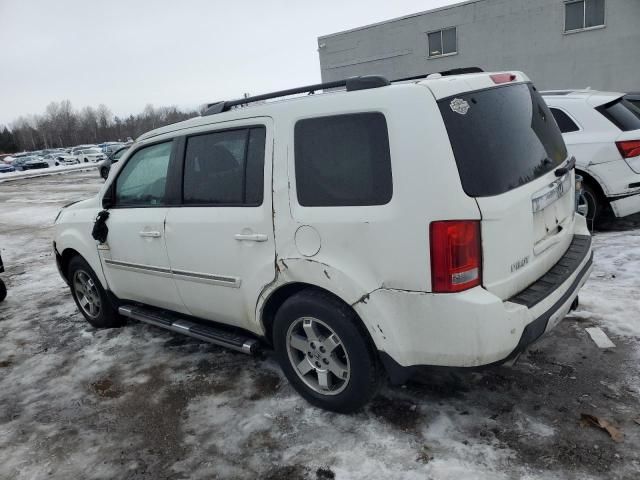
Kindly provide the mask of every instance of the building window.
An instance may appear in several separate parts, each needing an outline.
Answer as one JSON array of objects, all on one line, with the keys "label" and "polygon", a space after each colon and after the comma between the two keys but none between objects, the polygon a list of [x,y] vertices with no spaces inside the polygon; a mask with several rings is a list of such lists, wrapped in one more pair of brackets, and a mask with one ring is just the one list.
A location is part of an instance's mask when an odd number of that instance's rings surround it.
[{"label": "building window", "polygon": [[605,25],[605,0],[579,0],[575,1],[569,1],[565,3],[565,32],[569,32],[578,31]]},{"label": "building window", "polygon": [[428,33],[428,38],[429,58],[446,55],[457,54],[457,34],[456,27],[453,27]]}]

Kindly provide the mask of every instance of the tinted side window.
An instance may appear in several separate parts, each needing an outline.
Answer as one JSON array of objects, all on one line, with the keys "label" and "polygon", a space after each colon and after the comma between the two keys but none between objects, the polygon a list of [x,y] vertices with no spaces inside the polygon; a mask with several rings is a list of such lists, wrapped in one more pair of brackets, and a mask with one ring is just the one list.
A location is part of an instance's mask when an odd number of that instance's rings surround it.
[{"label": "tinted side window", "polygon": [[322,117],[298,121],[295,126],[295,169],[298,200],[301,206],[346,206],[379,205],[388,203],[392,196],[392,174],[387,126],[385,118],[381,113],[363,113]]},{"label": "tinted side window", "polygon": [[579,127],[575,123],[566,113],[561,110],[554,108],[550,108],[550,112],[551,111],[562,133],[566,133],[578,131]]},{"label": "tinted side window", "polygon": [[256,128],[224,131],[189,137],[187,141],[184,170],[183,203],[193,205],[258,205],[263,202],[265,127],[254,127]]},{"label": "tinted side window", "polygon": [[131,206],[151,206],[164,204],[167,173],[171,155],[172,141],[140,149],[132,156],[123,168],[116,181],[115,194],[116,205]]},{"label": "tinted side window", "polygon": [[601,106],[597,108],[599,112],[623,131],[628,131],[640,129],[640,109],[627,100],[621,98],[617,100]]}]

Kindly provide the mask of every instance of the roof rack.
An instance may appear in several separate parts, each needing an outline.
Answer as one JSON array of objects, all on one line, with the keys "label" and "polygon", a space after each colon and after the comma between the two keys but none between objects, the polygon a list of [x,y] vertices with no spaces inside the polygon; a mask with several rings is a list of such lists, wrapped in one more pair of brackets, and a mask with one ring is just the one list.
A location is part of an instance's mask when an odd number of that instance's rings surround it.
[{"label": "roof rack", "polygon": [[443,76],[447,76],[467,74],[478,73],[482,73],[485,71],[479,67],[462,67],[438,72],[434,72],[428,73],[407,77],[400,78],[392,80],[392,82],[397,82],[415,80],[425,78],[433,73],[437,73]]},{"label": "roof rack", "polygon": [[346,87],[346,91],[353,91],[383,87],[390,84],[389,80],[381,76],[372,75],[368,76],[362,76],[352,77],[342,80],[311,85],[254,96],[233,100],[216,102],[207,105],[207,110],[202,114],[205,116],[217,114],[222,112],[229,111],[232,107],[256,102],[271,99],[304,93],[313,94],[318,90],[322,90],[342,87]]}]

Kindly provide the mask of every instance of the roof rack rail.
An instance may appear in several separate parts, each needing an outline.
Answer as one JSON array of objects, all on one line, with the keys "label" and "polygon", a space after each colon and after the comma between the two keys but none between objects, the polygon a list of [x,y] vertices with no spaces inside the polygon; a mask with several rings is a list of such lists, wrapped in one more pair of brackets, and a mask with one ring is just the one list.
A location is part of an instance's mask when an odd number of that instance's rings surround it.
[{"label": "roof rack rail", "polygon": [[425,78],[430,75],[434,73],[438,73],[443,76],[447,76],[467,74],[476,73],[482,73],[485,71],[479,67],[462,67],[443,71],[439,72],[434,72],[428,73],[412,76],[400,78],[392,80],[392,83],[397,82],[415,80]]},{"label": "roof rack rail", "polygon": [[352,77],[342,80],[311,85],[273,92],[234,100],[215,102],[207,105],[207,110],[201,115],[206,116],[228,111],[234,106],[245,105],[250,103],[302,93],[314,94],[318,90],[322,90],[342,87],[346,87],[346,91],[353,91],[376,88],[390,85],[389,80],[382,76],[371,75],[367,76],[362,76]]}]

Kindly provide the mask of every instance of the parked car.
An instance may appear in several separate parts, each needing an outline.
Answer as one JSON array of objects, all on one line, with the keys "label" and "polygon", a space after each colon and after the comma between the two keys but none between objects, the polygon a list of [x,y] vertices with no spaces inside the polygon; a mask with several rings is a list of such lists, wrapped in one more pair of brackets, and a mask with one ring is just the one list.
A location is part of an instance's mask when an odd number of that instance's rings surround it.
[{"label": "parked car", "polygon": [[[97,196],[62,209],[55,222],[54,249],[58,267],[85,319],[95,327],[117,327],[128,317],[251,354],[262,343],[272,346],[286,377],[305,399],[320,407],[341,412],[357,410],[374,395],[383,366],[393,383],[402,383],[420,366],[476,367],[511,360],[561,320],[578,303],[578,292],[592,269],[591,239],[584,217],[575,213],[574,166],[555,121],[539,93],[522,72],[502,72],[431,76],[391,84],[382,77],[361,77],[211,105],[204,115],[141,135]],[[280,100],[280,96],[341,87],[345,90]]]},{"label": "parked car", "polygon": [[583,177],[583,191],[578,208],[587,218],[590,225],[597,224],[607,210],[617,217],[624,217],[640,211],[640,109],[636,108],[622,93],[603,92],[590,90],[565,91],[544,92],[542,93],[561,130],[566,144],[571,155],[575,156],[577,163],[577,173]]},{"label": "parked car", "polygon": [[76,153],[76,158],[80,161],[77,163],[86,163],[91,162],[95,163],[104,160],[107,156],[98,148],[89,148],[81,150]]},{"label": "parked car", "polygon": [[[12,166],[17,170],[24,170],[28,169],[26,166],[28,162],[33,162],[29,165],[37,165],[43,163],[48,167],[47,163],[43,161],[41,157],[29,155],[24,156],[20,156],[14,159]],[[35,167],[38,168],[40,167]]]},{"label": "parked car", "polygon": [[49,163],[42,157],[36,156],[31,157],[27,157],[29,159],[22,164],[22,170],[29,170],[47,168],[49,167]]},{"label": "parked car", "polygon": [[92,144],[88,144],[84,145],[80,145],[73,147],[68,152],[72,155],[78,155],[81,150],[83,150],[91,148],[97,148],[97,146]]},{"label": "parked car", "polygon": [[12,165],[3,163],[4,162],[0,162],[0,173],[5,173],[14,172],[16,169]]},{"label": "parked car", "polygon": [[68,153],[58,153],[56,156],[56,161],[57,161],[59,165],[72,165],[79,164],[81,163],[79,159],[75,156]]},{"label": "parked car", "polygon": [[127,145],[116,150],[107,156],[107,159],[103,160],[100,165],[99,170],[101,177],[106,180],[108,177],[111,167],[113,163],[117,163],[124,154],[129,148]]}]

